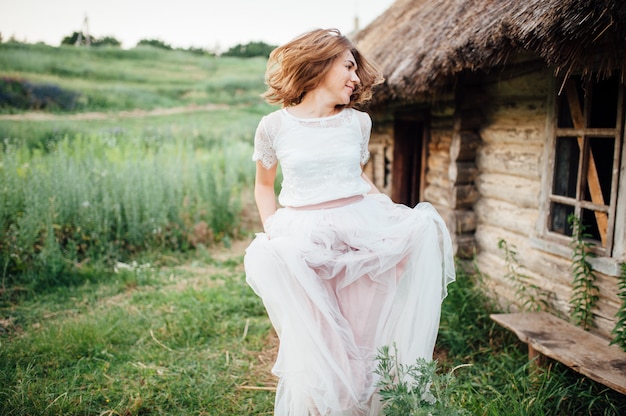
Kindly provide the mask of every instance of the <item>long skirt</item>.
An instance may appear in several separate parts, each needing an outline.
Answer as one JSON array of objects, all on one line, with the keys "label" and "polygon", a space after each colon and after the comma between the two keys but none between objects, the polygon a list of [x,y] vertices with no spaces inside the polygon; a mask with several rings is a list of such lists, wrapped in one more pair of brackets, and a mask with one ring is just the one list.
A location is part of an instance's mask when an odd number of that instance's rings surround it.
[{"label": "long skirt", "polygon": [[443,220],[429,203],[420,203],[413,209],[393,202],[384,194],[370,194],[355,202],[335,208],[313,209],[280,208],[266,222],[265,233],[258,233],[247,249],[244,261],[247,281],[263,302],[280,342],[277,360],[272,371],[279,379],[275,401],[275,416],[340,415],[379,415],[381,406],[377,393],[376,356],[382,346],[396,347],[398,362],[410,365],[419,357],[431,360],[439,326],[441,303],[447,292],[446,286],[455,279],[453,255],[449,233]]}]

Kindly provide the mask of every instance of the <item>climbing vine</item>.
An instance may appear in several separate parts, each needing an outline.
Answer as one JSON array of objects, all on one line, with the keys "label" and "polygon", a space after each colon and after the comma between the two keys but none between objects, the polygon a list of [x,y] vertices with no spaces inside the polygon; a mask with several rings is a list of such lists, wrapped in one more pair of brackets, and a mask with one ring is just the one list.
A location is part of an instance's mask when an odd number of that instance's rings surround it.
[{"label": "climbing vine", "polygon": [[618,288],[618,296],[621,301],[621,305],[616,315],[616,323],[614,328],[611,333],[614,337],[610,344],[615,344],[620,347],[624,351],[626,351],[626,263],[621,263],[621,273],[619,277]]},{"label": "climbing vine", "polygon": [[581,219],[572,214],[568,218],[568,222],[572,228],[572,239],[570,244],[573,250],[572,256],[573,290],[569,303],[572,308],[571,315],[573,324],[581,327],[585,330],[589,330],[594,325],[593,318],[593,309],[599,298],[599,289],[596,284],[596,276],[588,259],[596,256],[591,250],[593,244],[587,239],[591,236],[586,232],[586,228]]},{"label": "climbing vine", "polygon": [[506,240],[500,239],[498,242],[498,248],[502,250],[507,271],[505,278],[511,281],[515,289],[515,297],[522,310],[532,311],[549,310],[548,300],[549,295],[538,286],[529,282],[530,277],[520,271],[523,268],[519,264],[517,257],[517,248],[513,245],[508,244]]}]

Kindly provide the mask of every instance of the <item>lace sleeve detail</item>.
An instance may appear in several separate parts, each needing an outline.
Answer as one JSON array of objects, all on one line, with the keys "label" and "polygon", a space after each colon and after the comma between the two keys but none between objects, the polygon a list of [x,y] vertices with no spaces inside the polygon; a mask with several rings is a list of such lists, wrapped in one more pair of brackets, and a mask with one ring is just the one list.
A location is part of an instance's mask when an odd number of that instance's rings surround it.
[{"label": "lace sleeve detail", "polygon": [[266,118],[264,117],[259,124],[256,131],[254,141],[254,150],[252,158],[253,161],[261,161],[264,167],[268,169],[274,166],[277,162],[277,158],[276,153],[273,147],[272,139],[266,127]]},{"label": "lace sleeve detail", "polygon": [[368,148],[370,136],[371,131],[372,123],[370,115],[364,112],[357,112],[358,115],[361,133],[362,138],[360,152],[360,161],[361,165],[365,165],[368,161],[370,157],[370,153]]}]

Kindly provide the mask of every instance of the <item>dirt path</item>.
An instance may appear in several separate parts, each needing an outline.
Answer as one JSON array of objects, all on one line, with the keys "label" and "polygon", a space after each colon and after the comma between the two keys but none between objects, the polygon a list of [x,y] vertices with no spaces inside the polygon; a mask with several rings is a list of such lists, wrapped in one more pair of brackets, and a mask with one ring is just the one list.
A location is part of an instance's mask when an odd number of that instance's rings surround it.
[{"label": "dirt path", "polygon": [[114,118],[132,118],[171,115],[186,113],[206,111],[212,111],[220,109],[226,109],[230,107],[225,104],[207,104],[205,105],[190,105],[181,107],[165,108],[161,108],[150,110],[144,110],[138,109],[126,111],[106,112],[91,112],[68,114],[58,114],[43,112],[37,112],[35,111],[17,114],[10,114],[0,115],[0,120],[29,121],[77,120],[102,120]]}]

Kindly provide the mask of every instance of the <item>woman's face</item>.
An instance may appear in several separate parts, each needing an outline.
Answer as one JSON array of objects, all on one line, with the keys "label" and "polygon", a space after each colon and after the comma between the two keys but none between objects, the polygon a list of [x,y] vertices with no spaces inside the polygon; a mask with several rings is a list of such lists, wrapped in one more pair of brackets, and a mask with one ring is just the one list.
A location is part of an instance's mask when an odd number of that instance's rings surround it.
[{"label": "woman's face", "polygon": [[360,82],[360,80],[356,73],[357,67],[356,61],[351,51],[347,50],[335,58],[329,71],[319,86],[320,89],[324,90],[335,103],[335,105],[345,105],[349,104],[352,95]]}]

